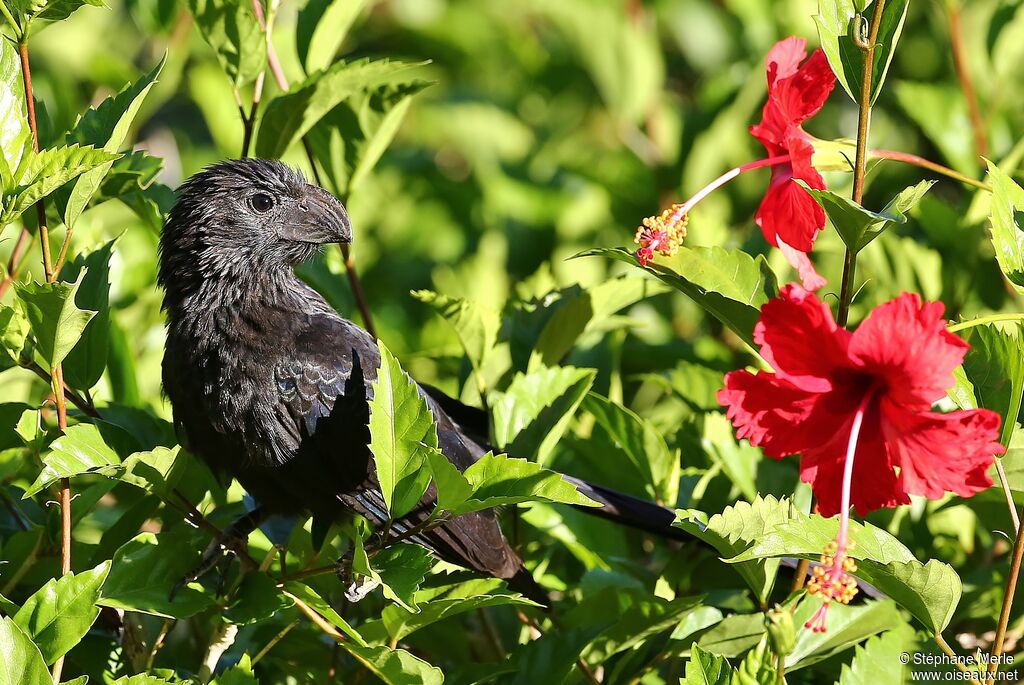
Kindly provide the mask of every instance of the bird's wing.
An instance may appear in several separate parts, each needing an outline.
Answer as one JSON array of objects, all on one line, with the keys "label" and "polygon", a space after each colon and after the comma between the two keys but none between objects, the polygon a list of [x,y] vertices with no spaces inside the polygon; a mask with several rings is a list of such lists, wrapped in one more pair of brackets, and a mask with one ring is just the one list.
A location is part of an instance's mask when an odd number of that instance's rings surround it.
[{"label": "bird's wing", "polygon": [[[296,460],[310,465],[309,475],[320,474],[320,479],[337,478],[336,499],[378,525],[389,520],[369,450],[369,404],[380,361],[378,347],[370,335],[350,322],[329,315],[311,318],[297,336],[288,361],[275,369],[278,397],[278,420],[299,443]],[[492,511],[463,515],[414,539],[446,560],[504,578],[512,578],[522,566],[503,536]],[[465,470],[484,450],[461,431],[440,405],[420,390],[436,420],[440,450],[461,470]],[[432,483],[417,507],[391,526],[399,533],[425,520],[436,504],[436,492]]]}]

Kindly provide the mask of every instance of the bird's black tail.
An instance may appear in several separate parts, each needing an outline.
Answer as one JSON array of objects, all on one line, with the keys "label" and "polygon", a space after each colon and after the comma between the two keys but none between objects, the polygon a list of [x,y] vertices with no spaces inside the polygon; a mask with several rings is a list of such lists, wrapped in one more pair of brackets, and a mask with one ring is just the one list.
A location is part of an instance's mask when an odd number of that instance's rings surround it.
[{"label": "bird's black tail", "polygon": [[591,507],[581,506],[576,508],[586,513],[669,539],[687,541],[695,539],[683,530],[672,526],[676,516],[674,511],[655,503],[628,495],[563,474],[563,479],[573,484],[583,494],[602,505],[601,507]]}]

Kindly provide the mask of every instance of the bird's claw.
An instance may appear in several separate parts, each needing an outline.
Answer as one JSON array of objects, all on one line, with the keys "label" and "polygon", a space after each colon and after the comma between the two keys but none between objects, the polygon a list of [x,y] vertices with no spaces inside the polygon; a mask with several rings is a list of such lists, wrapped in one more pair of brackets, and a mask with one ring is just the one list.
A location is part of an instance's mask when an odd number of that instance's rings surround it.
[{"label": "bird's claw", "polygon": [[335,562],[336,573],[345,588],[345,595],[347,600],[353,603],[359,602],[379,586],[379,582],[369,577],[355,574],[352,569],[353,553],[349,551]]}]

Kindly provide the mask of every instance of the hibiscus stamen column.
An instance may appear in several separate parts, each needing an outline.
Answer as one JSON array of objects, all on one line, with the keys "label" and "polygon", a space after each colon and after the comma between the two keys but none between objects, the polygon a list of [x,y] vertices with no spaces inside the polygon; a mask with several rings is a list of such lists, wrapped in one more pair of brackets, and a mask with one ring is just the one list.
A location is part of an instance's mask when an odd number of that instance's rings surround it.
[{"label": "hibiscus stamen column", "polygon": [[848,539],[853,469],[857,445],[866,410],[875,393],[873,388],[863,398],[854,416],[852,424],[845,457],[841,499],[840,524],[838,536],[825,551],[821,558],[821,565],[814,568],[813,577],[807,587],[809,594],[822,596],[822,604],[805,626],[815,632],[825,632],[827,611],[832,600],[847,605],[858,592],[856,580],[851,574],[857,571],[856,563],[848,554],[854,543]]}]

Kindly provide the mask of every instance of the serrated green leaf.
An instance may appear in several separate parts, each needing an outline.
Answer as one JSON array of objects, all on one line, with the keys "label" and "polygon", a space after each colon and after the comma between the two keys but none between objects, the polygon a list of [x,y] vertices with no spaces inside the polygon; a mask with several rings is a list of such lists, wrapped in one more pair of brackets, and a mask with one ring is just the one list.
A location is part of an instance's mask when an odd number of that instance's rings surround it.
[{"label": "serrated green leaf", "polygon": [[213,49],[221,68],[236,88],[253,81],[265,67],[267,58],[266,40],[249,2],[242,0],[189,0],[189,8],[204,39]]},{"label": "serrated green leaf", "polygon": [[249,654],[243,654],[239,662],[219,675],[218,675],[211,685],[260,685],[253,672],[251,661]]},{"label": "serrated green leaf", "polygon": [[121,461],[117,454],[106,442],[95,425],[89,424],[77,424],[66,429],[65,433],[53,442],[50,447],[51,451],[43,458],[43,469],[35,481],[26,491],[24,497],[31,497],[58,480],[86,473],[100,471],[107,467],[120,465]]},{"label": "serrated green leaf", "polygon": [[473,493],[473,486],[458,469],[440,450],[432,449],[427,452],[427,459],[431,475],[435,485],[437,501],[436,505],[439,510],[452,511],[463,504]]},{"label": "serrated green leaf", "polygon": [[988,162],[989,179],[993,189],[991,214],[992,242],[999,266],[1005,276],[1019,292],[1024,292],[1024,190],[996,165]]},{"label": "serrated green leaf", "polygon": [[10,617],[4,617],[0,622],[0,685],[53,685],[53,680],[38,649],[30,639]]},{"label": "serrated green leaf", "polygon": [[30,328],[29,322],[22,312],[17,308],[0,305],[0,372],[18,365]]},{"label": "serrated green leaf", "polygon": [[[263,115],[255,150],[260,157],[277,158],[310,131],[320,120],[342,103],[352,98],[367,106],[370,94],[400,92],[406,95],[423,88],[426,83],[412,79],[409,71],[423,65],[385,60],[361,60],[353,62],[338,62],[325,71],[317,72],[270,102]],[[323,141],[315,141],[314,150],[320,154],[331,154],[323,149]],[[340,191],[352,183],[336,183]],[[355,173],[354,165],[349,172]]]},{"label": "serrated green leaf", "polygon": [[352,644],[363,647],[367,646],[366,640],[323,599],[313,589],[302,583],[295,581],[286,581],[284,585],[285,593],[297,598],[315,610],[332,624],[339,629],[352,640]]},{"label": "serrated green leaf", "polygon": [[296,47],[300,61],[307,74],[328,68],[334,61],[349,30],[356,19],[368,4],[368,0],[308,0],[299,11],[296,26]]},{"label": "serrated green leaf", "polygon": [[10,223],[39,200],[46,197],[69,181],[84,173],[117,159],[120,155],[101,150],[75,145],[41,150],[38,154],[29,152],[23,158],[18,168],[13,174],[13,185],[4,191],[2,213],[0,217],[0,226]]},{"label": "serrated green leaf", "polygon": [[664,438],[654,425],[628,409],[594,393],[589,393],[583,403],[583,409],[593,415],[599,425],[606,431],[608,436],[645,482],[649,496],[658,502],[675,504],[677,499],[680,468],[680,461],[678,452],[669,448]]},{"label": "serrated green leaf", "polygon": [[486,380],[483,373],[488,355],[496,345],[501,325],[500,313],[468,299],[454,298],[425,290],[412,292],[413,297],[429,305],[453,327],[473,368],[480,391],[486,390]]},{"label": "serrated green leaf", "polygon": [[397,518],[410,511],[424,494],[430,479],[430,473],[426,466],[427,451],[438,448],[437,431],[433,416],[414,381],[403,371],[399,363],[383,343],[378,341],[380,351],[381,365],[373,385],[373,398],[369,400],[370,414],[369,426],[371,435],[370,445],[383,498],[392,518]]},{"label": "serrated green leaf", "polygon": [[[132,83],[128,84],[116,95],[109,97],[96,107],[88,109],[79,119],[74,128],[69,134],[67,142],[93,146],[115,154],[124,143],[140,107],[156,81],[166,61],[166,54],[151,71]],[[87,206],[113,165],[113,161],[109,161],[83,174],[75,182],[62,213],[66,225],[72,227]],[[75,384],[75,387],[92,387]]]},{"label": "serrated green leaf", "polygon": [[25,601],[13,619],[39,648],[45,662],[50,665],[73,648],[86,634],[99,614],[99,608],[95,605],[110,568],[110,562],[104,562],[92,570],[75,574],[69,573],[57,579],[52,579]]},{"label": "serrated green leaf", "polygon": [[[708,518],[705,513],[694,510],[678,510],[674,526],[682,529],[713,546],[723,558],[732,559],[749,548],[751,541],[756,540],[793,516],[793,509],[789,500],[778,500],[770,496],[764,498],[758,497],[751,503],[739,502]],[[762,603],[767,602],[772,590],[780,561],[775,558],[758,562],[738,564],[735,568],[748,584]]]},{"label": "serrated green leaf", "polygon": [[905,668],[899,660],[904,647],[898,633],[890,631],[878,636],[873,637],[862,645],[857,646],[852,661],[848,664],[843,664],[839,685],[901,685],[905,682],[904,673]]},{"label": "serrated green leaf", "polygon": [[630,264],[644,270],[685,294],[735,332],[742,339],[753,347],[753,330],[760,318],[760,306],[778,295],[778,280],[762,256],[752,257],[745,252],[714,247],[690,248],[683,246],[674,257],[658,257],[644,268],[639,265],[634,255],[624,248],[605,248],[586,251],[576,256],[605,256]]},{"label": "serrated green leaf", "polygon": [[104,475],[132,485],[163,498],[167,499],[188,466],[183,459],[179,459],[180,445],[173,448],[158,447],[149,451],[133,453],[122,462],[119,468],[105,470]]},{"label": "serrated green leaf", "polygon": [[142,533],[120,547],[114,555],[110,572],[101,592],[100,605],[170,618],[188,618],[214,605],[213,599],[191,585],[181,588],[172,602],[169,597],[173,587],[194,567],[203,546],[202,536],[193,530],[179,530],[157,534]]},{"label": "serrated green leaf", "polygon": [[54,22],[62,21],[66,19],[79,9],[87,5],[97,7],[105,7],[103,0],[48,0],[43,7],[43,9],[36,14],[34,18]]},{"label": "serrated green leaf", "polygon": [[540,605],[518,594],[490,594],[436,599],[428,602],[418,601],[418,612],[411,612],[396,604],[385,607],[381,614],[381,618],[391,639],[398,642],[416,631],[458,614],[494,606],[501,606],[505,605],[539,607]]},{"label": "serrated green leaf", "polygon": [[[860,102],[862,89],[865,52],[854,43],[853,34],[859,27],[853,26],[858,9],[861,13],[867,26],[873,21],[873,4],[868,3],[859,8],[853,0],[818,0],[818,14],[814,17],[817,27],[821,46],[837,79],[854,102]],[[873,104],[881,90],[905,21],[909,0],[890,0],[884,7],[874,52],[869,105]]]},{"label": "serrated green leaf", "polygon": [[826,632],[816,632],[801,628],[810,620],[820,607],[820,598],[804,595],[794,614],[794,623],[798,626],[797,641],[793,651],[786,658],[786,672],[804,668],[844,652],[857,644],[874,635],[906,624],[893,600],[874,600],[848,605],[834,604],[828,608]]},{"label": "serrated green leaf", "polygon": [[473,488],[473,493],[466,501],[455,507],[452,513],[459,514],[500,506],[532,501],[538,501],[586,506],[597,506],[597,504],[579,492],[575,486],[562,478],[560,474],[548,470],[533,462],[494,454],[489,452],[472,464],[463,475]]},{"label": "serrated green leaf", "polygon": [[387,685],[442,685],[444,676],[441,670],[401,649],[393,649],[383,646],[361,646],[346,642],[339,642],[340,647],[351,655]]},{"label": "serrated green leaf", "polygon": [[916,185],[903,190],[879,212],[872,212],[849,199],[831,191],[810,188],[804,181],[796,180],[822,207],[831,222],[848,248],[856,254],[881,234],[892,223],[906,223],[906,213],[917,204],[928,190],[934,185],[935,181],[923,181]]},{"label": "serrated green leaf", "polygon": [[27,118],[19,55],[12,41],[0,41],[0,188],[5,196],[15,188],[14,173],[20,166],[23,157],[31,149],[31,133],[27,122]]},{"label": "serrated green leaf", "polygon": [[59,365],[79,341],[86,326],[97,312],[79,309],[74,301],[87,273],[84,268],[75,283],[16,283],[15,288],[20,304],[32,331],[37,351],[51,369]]},{"label": "serrated green leaf", "polygon": [[420,545],[404,543],[390,545],[378,551],[371,560],[367,555],[361,540],[356,540],[352,568],[355,573],[371,578],[380,584],[384,595],[408,611],[418,611],[415,594],[427,574],[436,562],[428,550]]},{"label": "serrated green leaf", "polygon": [[[949,565],[933,559],[924,564],[918,561],[906,547],[890,534],[872,525],[850,521],[850,538],[856,545],[847,554],[858,562],[858,570],[854,575],[865,580],[906,609],[930,631],[938,634],[947,626],[960,599],[962,588],[961,579]],[[794,556],[809,559],[817,559],[825,548],[838,534],[838,518],[825,519],[817,515],[806,516],[799,513],[788,521],[778,524],[754,542],[747,550],[728,560],[732,563],[760,559]]]},{"label": "serrated green leaf", "polygon": [[686,664],[685,679],[680,685],[730,685],[733,673],[732,667],[725,657],[710,652],[695,643],[691,650],[690,660]]},{"label": "serrated green leaf", "polygon": [[293,606],[293,601],[285,595],[279,592],[276,581],[264,572],[253,572],[245,575],[241,583],[233,595],[233,601],[223,614],[224,620],[237,625],[248,625],[269,619],[282,609]]},{"label": "serrated green leaf", "polygon": [[957,375],[957,383],[949,394],[960,407],[965,409],[981,407],[995,411],[1003,420],[1000,441],[1004,446],[1008,446],[1020,410],[1022,394],[1024,390],[1024,343],[1021,339],[1021,327],[1018,323],[1011,332],[990,324],[974,326],[960,334],[971,346]]},{"label": "serrated green leaf", "polygon": [[493,417],[494,435],[497,446],[513,454],[532,457],[543,464],[564,433],[573,414],[594,382],[595,374],[594,370],[569,367],[555,367],[536,370],[528,374],[517,374],[505,392],[493,392],[489,399]]}]

